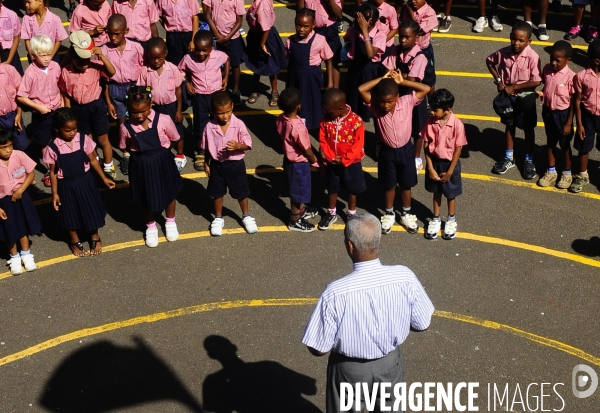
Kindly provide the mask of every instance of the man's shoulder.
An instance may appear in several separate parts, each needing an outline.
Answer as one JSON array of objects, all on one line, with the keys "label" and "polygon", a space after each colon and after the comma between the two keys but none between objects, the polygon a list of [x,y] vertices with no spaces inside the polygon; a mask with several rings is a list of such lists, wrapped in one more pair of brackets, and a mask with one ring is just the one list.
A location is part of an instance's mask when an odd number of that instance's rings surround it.
[{"label": "man's shoulder", "polygon": [[380,265],[372,265],[367,268],[360,268],[342,278],[334,281],[327,286],[323,294],[324,297],[331,297],[355,292],[381,288],[396,285],[398,286],[409,285],[416,281],[418,282],[415,274],[408,267],[401,265]]}]

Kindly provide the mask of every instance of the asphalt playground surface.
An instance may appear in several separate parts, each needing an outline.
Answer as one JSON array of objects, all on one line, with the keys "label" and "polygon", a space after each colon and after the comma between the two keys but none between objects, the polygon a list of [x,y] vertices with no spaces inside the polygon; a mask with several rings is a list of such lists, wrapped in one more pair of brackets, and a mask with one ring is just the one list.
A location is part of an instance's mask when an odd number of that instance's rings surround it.
[{"label": "asphalt playground surface", "polygon": [[[183,172],[185,187],[178,198],[177,219],[181,239],[170,244],[163,238],[156,249],[144,247],[141,214],[130,199],[125,176],[116,190],[102,192],[108,211],[107,226],[100,230],[105,252],[98,257],[73,258],[48,200],[49,190],[41,186],[41,173],[36,173],[37,187],[31,189],[44,224],[44,234],[31,240],[39,270],[14,277],[0,268],[0,412],[319,412],[325,412],[326,357],[314,358],[299,341],[317,298],[327,284],[352,270],[343,245],[344,194],[338,203],[338,225],[330,230],[303,234],[287,231],[288,203],[281,171],[282,149],[273,124],[275,111],[267,113],[267,98],[263,94],[255,105],[235,108],[253,136],[253,148],[245,157],[251,191],[250,208],[260,232],[250,236],[242,230],[238,203],[226,197],[225,235],[213,239],[207,232],[213,206],[206,194],[207,177],[193,170],[191,159]],[[411,334],[402,346],[408,382],[479,382],[479,411],[487,411],[487,384],[508,385],[511,402],[518,383],[524,396],[529,383],[564,383],[556,387],[564,402],[546,384],[544,409],[568,412],[600,412],[600,391],[586,399],[575,398],[571,390],[572,369],[583,363],[600,372],[599,307],[600,279],[600,154],[594,149],[589,160],[590,184],[577,196],[554,189],[543,190],[521,177],[523,134],[516,141],[517,167],[500,177],[491,174],[492,165],[503,153],[503,129],[492,109],[495,88],[485,66],[484,57],[508,43],[509,24],[521,15],[517,1],[501,1],[504,32],[471,33],[476,10],[459,0],[454,9],[451,33],[433,35],[439,88],[448,87],[457,97],[454,111],[465,122],[469,144],[462,153],[464,194],[457,201],[458,236],[454,241],[425,240],[422,233],[410,235],[397,223],[392,233],[382,237],[381,262],[407,265],[416,273],[437,309],[428,332]],[[372,122],[368,127],[364,165],[369,191],[359,198],[359,209],[379,215],[383,197],[377,179]],[[550,42],[532,42],[544,65],[549,60],[546,48],[568,30],[572,19],[565,0],[562,14],[549,14]],[[431,216],[432,201],[419,175],[419,184],[413,191],[413,208],[421,228]],[[277,26],[283,35],[293,32],[293,8],[276,3]],[[544,128],[536,128],[536,166],[543,175],[546,165]],[[317,172],[313,174],[314,206],[326,206],[326,192]],[[577,38],[572,67],[576,71],[586,65],[585,42]],[[536,411],[534,395],[540,396],[540,385],[529,390],[529,406],[516,403],[510,412]],[[251,75],[242,76],[242,96],[250,95]],[[64,4],[51,1],[52,10],[66,21]]]}]

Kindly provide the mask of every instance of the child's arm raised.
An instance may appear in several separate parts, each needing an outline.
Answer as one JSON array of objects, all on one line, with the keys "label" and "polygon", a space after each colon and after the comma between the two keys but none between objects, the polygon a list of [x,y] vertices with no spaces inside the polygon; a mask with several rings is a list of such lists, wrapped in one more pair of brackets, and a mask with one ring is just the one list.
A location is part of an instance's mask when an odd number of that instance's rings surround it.
[{"label": "child's arm raised", "polygon": [[419,82],[415,82],[404,79],[401,74],[399,70],[389,72],[389,76],[395,80],[398,85],[405,86],[414,89],[416,93],[415,94],[418,99],[424,99],[430,91],[430,87],[429,86]]},{"label": "child's arm raised", "polygon": [[100,48],[98,47],[94,47],[91,52],[92,56],[95,55],[101,60],[104,65],[104,70],[106,74],[110,77],[114,76],[116,74],[116,70],[112,63],[104,56]]},{"label": "child's arm raised", "polygon": [[[363,41],[365,48],[365,53],[368,59],[372,59],[380,50],[372,45],[373,39],[369,37],[369,24],[361,12],[358,12],[356,16],[356,20],[358,23],[364,40]],[[359,41],[358,35],[355,41]]]},{"label": "child's arm raised", "polygon": [[383,79],[387,77],[391,77],[391,73],[394,71],[389,70],[384,76],[374,79],[363,84],[359,86],[358,90],[361,97],[366,104],[370,104],[372,99],[371,90]]}]

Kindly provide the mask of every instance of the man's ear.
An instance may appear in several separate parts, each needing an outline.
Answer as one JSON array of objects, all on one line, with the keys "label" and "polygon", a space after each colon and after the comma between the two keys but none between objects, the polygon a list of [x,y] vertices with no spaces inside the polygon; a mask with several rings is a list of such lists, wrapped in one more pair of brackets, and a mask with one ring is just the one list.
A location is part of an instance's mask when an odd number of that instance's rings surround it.
[{"label": "man's ear", "polygon": [[347,252],[350,257],[352,257],[355,251],[355,247],[352,242],[347,239],[345,239],[344,242]]}]

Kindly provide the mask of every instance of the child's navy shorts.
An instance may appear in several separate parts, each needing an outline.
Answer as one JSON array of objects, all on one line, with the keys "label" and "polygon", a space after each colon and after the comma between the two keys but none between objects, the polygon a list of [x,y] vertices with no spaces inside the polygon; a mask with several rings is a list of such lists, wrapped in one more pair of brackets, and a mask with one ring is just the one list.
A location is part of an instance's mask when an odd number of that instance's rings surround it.
[{"label": "child's navy shorts", "polygon": [[42,148],[46,147],[52,138],[53,134],[52,129],[52,120],[53,112],[45,114],[41,114],[38,112],[33,112],[32,115],[31,139],[36,143]]},{"label": "child's navy shorts", "polygon": [[81,105],[71,100],[71,108],[76,119],[79,132],[87,135],[91,135],[95,138],[109,133],[109,122],[107,116],[107,107],[105,101],[100,96],[99,98],[89,103]]},{"label": "child's navy shorts", "polygon": [[13,145],[14,149],[20,150],[24,150],[28,147],[29,143],[26,133],[24,128],[19,132],[14,125],[16,114],[16,110],[0,116],[0,128],[4,129],[11,132],[14,138],[13,141]]},{"label": "child's navy shorts", "polygon": [[211,94],[201,94],[197,93],[192,95],[193,119],[193,123],[194,137],[197,141],[201,141],[204,130],[209,121],[209,114],[211,110]]},{"label": "child's navy shorts", "polygon": [[109,82],[108,86],[109,90],[109,94],[111,102],[115,109],[117,115],[117,119],[120,119],[126,116],[127,112],[127,107],[126,98],[127,92],[131,85],[135,85],[135,82],[118,83],[114,83]]},{"label": "child's navy shorts", "polygon": [[291,162],[284,158],[284,169],[289,190],[290,200],[294,203],[311,203],[311,174],[309,162]]},{"label": "child's navy shorts", "polygon": [[392,189],[398,184],[405,189],[409,189],[417,185],[417,175],[414,146],[412,141],[408,141],[405,145],[399,148],[392,148],[386,145],[382,145],[378,157],[378,174],[379,180],[386,191]]},{"label": "child's navy shorts", "polygon": [[594,141],[597,133],[600,133],[600,116],[595,116],[582,106],[581,107],[582,122],[584,127],[585,133],[585,138],[582,140],[577,137],[574,140],[573,146],[578,152],[583,153],[587,153],[591,152],[594,146]]},{"label": "child's navy shorts", "polygon": [[574,133],[573,127],[571,128],[571,132],[566,136],[562,134],[563,128],[568,119],[569,109],[559,110],[552,110],[545,106],[543,106],[542,112],[542,116],[544,123],[548,146],[554,147],[558,141],[561,149],[566,149],[570,146],[570,142],[573,137]]},{"label": "child's navy shorts", "polygon": [[363,192],[367,189],[361,162],[360,161],[350,165],[347,167],[340,165],[327,165],[327,187],[328,193],[338,193],[342,186],[352,195],[357,195]]},{"label": "child's navy shorts", "polygon": [[[452,199],[462,194],[461,164],[459,159],[456,165],[450,180],[444,183],[433,180],[429,175],[429,173],[426,173],[425,180],[425,189],[431,193],[442,193],[448,199]],[[445,159],[441,159],[433,156],[429,156],[431,157],[434,170],[439,174],[447,171],[451,163],[451,161]]]},{"label": "child's navy shorts", "polygon": [[[537,124],[537,110],[535,102],[529,107],[527,107],[530,102],[526,102],[530,99],[533,100],[535,96],[533,94],[531,98],[518,98],[514,96],[509,96],[511,102],[513,107],[513,121],[511,125],[523,130],[536,128]],[[524,109],[523,105],[527,106]]]},{"label": "child's navy shorts", "polygon": [[175,122],[175,117],[177,110],[177,101],[171,103],[163,105],[152,105],[152,107],[157,113],[164,114],[168,116],[172,119],[176,126],[180,139],[183,139],[185,131],[184,132],[183,122]]},{"label": "child's navy shorts", "polygon": [[246,198],[250,195],[248,182],[244,160],[218,162],[213,159],[210,162],[210,174],[207,189],[208,196],[214,199],[223,197],[227,192],[227,188],[229,188],[229,192],[233,199],[240,200]]},{"label": "child's navy shorts", "polygon": [[191,42],[192,38],[192,32],[166,32],[166,44],[168,52],[166,60],[172,63],[177,66],[183,58],[188,52],[189,43]]},{"label": "child's navy shorts", "polygon": [[245,51],[245,44],[242,37],[240,35],[238,38],[230,40],[226,45],[217,44],[217,49],[225,53],[229,56],[230,62],[230,67],[233,68],[239,67],[241,65],[243,56]]}]

